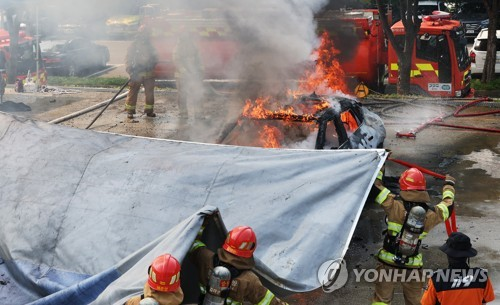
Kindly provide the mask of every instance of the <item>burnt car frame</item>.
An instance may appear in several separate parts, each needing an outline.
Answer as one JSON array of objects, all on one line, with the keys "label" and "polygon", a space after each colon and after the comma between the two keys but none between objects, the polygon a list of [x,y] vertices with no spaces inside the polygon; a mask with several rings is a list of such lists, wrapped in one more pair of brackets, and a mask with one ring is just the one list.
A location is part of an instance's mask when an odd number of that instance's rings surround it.
[{"label": "burnt car frame", "polygon": [[219,143],[232,145],[255,146],[264,146],[255,143],[252,139],[258,138],[263,126],[273,126],[281,131],[282,137],[279,143],[280,147],[295,148],[312,148],[312,143],[308,139],[314,138],[314,149],[362,149],[383,148],[386,132],[383,122],[379,116],[363,106],[356,100],[342,96],[321,96],[314,94],[299,97],[295,102],[303,109],[318,109],[317,105],[329,105],[319,107],[319,111],[304,112],[300,114],[288,112],[268,112],[263,117],[255,118],[242,116],[238,121],[237,125],[232,128]]},{"label": "burnt car frame", "polygon": [[109,49],[105,46],[97,44],[85,38],[76,38],[68,40],[49,40],[41,43],[42,57],[49,75],[66,76],[79,76],[89,72],[93,72],[106,67],[110,59]]}]

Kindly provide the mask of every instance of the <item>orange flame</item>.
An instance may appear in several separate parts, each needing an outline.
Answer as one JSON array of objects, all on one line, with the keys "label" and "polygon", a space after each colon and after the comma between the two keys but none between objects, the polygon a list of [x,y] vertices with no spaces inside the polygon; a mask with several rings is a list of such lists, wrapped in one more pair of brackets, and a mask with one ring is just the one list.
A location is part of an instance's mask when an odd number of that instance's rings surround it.
[{"label": "orange flame", "polygon": [[[324,32],[321,37],[321,42],[320,47],[312,54],[317,59],[314,69],[305,72],[304,78],[299,83],[299,89],[296,91],[288,90],[289,96],[295,96],[314,92],[320,95],[324,95],[334,93],[335,91],[348,92],[347,85],[345,81],[345,74],[341,67],[339,61],[335,58],[340,52],[334,47],[333,42],[329,37],[328,33]],[[314,115],[318,112],[331,106],[326,100],[311,101],[310,103],[302,103],[297,105],[298,110],[291,106],[281,106],[278,101],[270,99],[272,97],[260,97],[253,102],[249,100],[246,101],[243,111],[242,116],[248,118],[261,120],[262,119],[276,119],[283,120],[285,124],[292,121],[315,122],[316,118]],[[269,125],[264,125],[261,131],[259,131],[260,142],[263,147],[270,148],[276,148],[281,147],[281,143],[284,139],[283,133],[276,127]]]},{"label": "orange flame", "polygon": [[348,91],[347,85],[345,81],[345,73],[341,67],[339,61],[335,58],[340,52],[335,47],[332,40],[329,38],[329,34],[325,31],[321,37],[321,43],[319,49],[315,51],[315,56],[317,57],[315,70],[306,72],[305,80],[300,84],[299,89],[304,92],[315,92],[318,94],[328,94],[332,92],[339,91],[347,93]]},{"label": "orange flame", "polygon": [[281,142],[282,142],[284,138],[282,133],[278,128],[273,126],[265,125],[263,128],[263,130],[259,132],[260,138],[261,143],[264,148],[277,148],[281,147]]}]

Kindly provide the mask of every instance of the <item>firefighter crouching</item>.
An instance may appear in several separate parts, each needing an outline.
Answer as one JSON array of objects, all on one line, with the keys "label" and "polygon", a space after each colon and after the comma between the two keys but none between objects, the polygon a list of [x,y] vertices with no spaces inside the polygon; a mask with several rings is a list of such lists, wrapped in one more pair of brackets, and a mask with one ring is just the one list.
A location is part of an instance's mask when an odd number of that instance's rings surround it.
[{"label": "firefighter crouching", "polygon": [[[379,275],[375,287],[375,291],[372,305],[391,304],[396,283],[401,282],[406,305],[419,305],[424,281],[421,269],[423,265],[422,254],[418,252],[421,242],[430,230],[447,219],[453,210],[454,206],[455,188],[454,190],[455,179],[447,174],[445,185],[443,186],[442,201],[435,206],[429,206],[430,198],[426,188],[426,181],[421,171],[415,168],[409,168],[400,177],[399,182],[401,193],[397,196],[391,193],[388,189],[384,187],[381,180],[383,175],[381,170],[374,184],[381,191],[374,201],[382,206],[387,215],[388,227],[383,246],[376,255],[378,260],[377,269]],[[390,278],[381,276],[389,274]]]},{"label": "firefighter crouching", "polygon": [[478,305],[487,303],[494,300],[495,296],[491,282],[485,269],[477,268],[471,268],[469,265],[469,258],[477,255],[477,251],[472,246],[468,236],[460,232],[453,232],[445,243],[439,249],[447,255],[449,265],[448,269],[441,269],[436,271],[428,281],[428,285],[421,301],[421,305],[434,305],[438,304],[445,305]]},{"label": "firefighter crouching", "polygon": [[183,292],[180,286],[180,273],[181,267],[176,258],[169,254],[164,254],[156,258],[148,268],[148,279],[144,286],[143,294],[139,296],[135,296],[128,300],[124,305],[178,305],[182,303],[184,296]]},{"label": "firefighter crouching", "polygon": [[250,302],[251,304],[268,305],[288,305],[276,297],[271,291],[264,287],[255,273],[251,270],[255,265],[253,254],[256,248],[256,236],[252,228],[245,226],[239,226],[230,231],[222,247],[215,253],[208,249],[205,244],[198,239],[194,242],[189,254],[190,258],[196,266],[199,273],[201,297],[199,304],[208,305],[222,305],[227,304],[240,305],[244,302]]}]

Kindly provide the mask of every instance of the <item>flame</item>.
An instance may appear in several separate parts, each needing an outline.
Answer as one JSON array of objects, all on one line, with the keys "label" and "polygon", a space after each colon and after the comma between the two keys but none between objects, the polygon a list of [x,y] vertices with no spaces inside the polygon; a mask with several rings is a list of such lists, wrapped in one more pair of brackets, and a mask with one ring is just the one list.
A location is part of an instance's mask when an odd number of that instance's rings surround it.
[{"label": "flame", "polygon": [[332,40],[329,37],[329,35],[326,31],[322,33],[320,47],[316,50],[314,54],[317,59],[314,71],[307,71],[304,79],[298,89],[303,92],[315,92],[318,94],[328,94],[337,91],[347,93],[348,91],[347,85],[345,81],[345,73],[336,57],[340,52],[335,47]]},{"label": "flame", "polygon": [[[267,108],[272,108],[272,104],[271,104],[269,99],[259,98],[253,102],[251,100],[247,100],[243,110],[242,116],[247,118],[254,119],[276,119],[286,121],[292,121],[311,122],[317,119],[315,117],[313,114],[322,109],[328,107],[328,102],[321,103],[324,106],[320,106],[316,105],[312,107],[316,110],[311,111],[300,111],[307,114],[297,114],[295,108],[289,105],[287,106],[281,106],[277,105],[278,109],[273,111]],[[304,108],[301,110],[305,110],[307,109],[305,105],[299,105],[299,108]]]},{"label": "flame", "polygon": [[276,127],[274,126],[264,125],[263,129],[259,132],[260,138],[260,142],[262,143],[262,147],[267,148],[277,148],[281,147],[281,143],[284,139],[282,132]]},{"label": "flame", "polygon": [[[314,92],[320,95],[325,95],[340,91],[346,93],[348,92],[347,85],[345,81],[345,74],[341,67],[339,61],[335,58],[340,52],[334,47],[333,42],[329,37],[328,33],[324,32],[321,37],[320,47],[314,51],[313,56],[316,59],[314,68],[306,71],[303,78],[299,82],[299,88],[295,91],[289,89],[287,93],[292,99],[296,99],[298,95],[309,94]],[[316,119],[315,114],[331,106],[326,99],[311,100],[307,100],[294,106],[287,105],[283,106],[277,101],[270,98],[272,97],[261,97],[253,101],[247,100],[243,109],[242,117],[257,120],[282,120],[285,125],[295,122],[306,122],[315,123]],[[268,124],[263,126],[259,132],[259,141],[262,146],[266,148],[279,148],[284,138],[283,133],[276,127]],[[315,125],[311,123],[310,130],[314,129]]]}]

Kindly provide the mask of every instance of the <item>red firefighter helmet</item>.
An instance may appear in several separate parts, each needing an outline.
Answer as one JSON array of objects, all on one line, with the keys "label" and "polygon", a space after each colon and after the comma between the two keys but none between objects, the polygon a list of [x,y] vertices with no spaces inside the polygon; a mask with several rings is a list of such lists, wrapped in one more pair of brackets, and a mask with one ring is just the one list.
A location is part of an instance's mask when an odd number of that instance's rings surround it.
[{"label": "red firefighter helmet", "polygon": [[181,267],[178,261],[172,255],[168,254],[158,256],[151,265],[148,270],[148,284],[151,289],[158,291],[166,292],[175,291],[179,288],[180,284],[180,273]]},{"label": "red firefighter helmet", "polygon": [[426,189],[426,181],[422,172],[416,168],[411,168],[407,170],[401,175],[401,176],[399,180],[400,188],[401,191],[408,191],[412,190],[425,191]]},{"label": "red firefighter helmet", "polygon": [[223,245],[223,249],[237,256],[248,258],[252,257],[253,253],[256,248],[256,237],[255,233],[251,227],[247,226],[239,226],[234,228],[229,233]]}]

